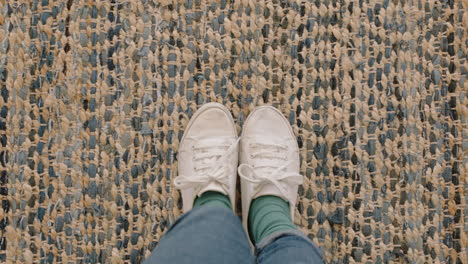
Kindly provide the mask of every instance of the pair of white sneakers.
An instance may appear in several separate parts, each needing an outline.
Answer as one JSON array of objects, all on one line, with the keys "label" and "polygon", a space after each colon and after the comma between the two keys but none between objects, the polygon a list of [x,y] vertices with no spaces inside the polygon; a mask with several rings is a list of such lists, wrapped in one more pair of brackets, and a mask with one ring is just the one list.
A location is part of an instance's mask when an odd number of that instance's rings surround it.
[{"label": "pair of white sneakers", "polygon": [[[192,208],[195,198],[207,191],[216,191],[229,196],[233,208],[235,208],[236,180],[238,171],[241,180],[242,212],[244,228],[246,228],[251,201],[259,196],[268,195],[278,196],[289,202],[291,219],[294,219],[294,212],[297,196],[297,191],[304,178],[299,174],[300,164],[298,145],[292,129],[285,117],[276,108],[269,106],[257,107],[246,119],[241,137],[238,137],[234,121],[228,109],[219,103],[209,103],[202,106],[194,115],[189,122],[179,146],[178,162],[179,175],[174,181],[176,187],[181,189],[183,203],[183,211],[187,212]],[[238,158],[241,162],[238,168]]]}]

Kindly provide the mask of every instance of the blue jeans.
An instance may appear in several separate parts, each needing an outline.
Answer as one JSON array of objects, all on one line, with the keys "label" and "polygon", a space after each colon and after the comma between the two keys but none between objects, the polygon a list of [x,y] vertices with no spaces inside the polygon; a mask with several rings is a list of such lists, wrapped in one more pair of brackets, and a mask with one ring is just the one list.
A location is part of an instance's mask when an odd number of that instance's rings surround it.
[{"label": "blue jeans", "polygon": [[302,263],[306,264],[323,263],[320,251],[304,234],[297,230],[290,230],[275,233],[265,238],[256,245],[255,254],[252,254],[251,248],[239,218],[230,209],[220,206],[205,205],[195,208],[181,216],[169,229],[156,248],[144,262],[145,264],[154,263],[158,264],[171,263],[179,264],[194,263],[214,264],[231,263],[235,264],[252,263],[272,264],[277,263]]}]

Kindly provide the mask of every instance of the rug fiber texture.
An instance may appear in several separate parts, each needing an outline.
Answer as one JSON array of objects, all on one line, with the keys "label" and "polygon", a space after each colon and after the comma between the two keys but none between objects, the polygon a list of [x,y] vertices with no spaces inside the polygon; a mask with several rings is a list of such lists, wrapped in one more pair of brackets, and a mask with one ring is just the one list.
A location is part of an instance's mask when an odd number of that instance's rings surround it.
[{"label": "rug fiber texture", "polygon": [[239,133],[246,117],[256,106],[273,105],[283,113],[292,126],[299,145],[304,183],[299,189],[295,215],[296,224],[321,248],[327,263],[468,263],[467,173],[468,169],[467,37],[468,15],[465,10],[468,1],[380,0],[299,0],[293,1],[217,0],[159,0],[0,0],[0,263],[139,263],[150,254],[169,227],[181,214],[181,197],[171,181],[178,175],[177,152],[185,127],[193,113],[206,102],[218,102],[227,106],[236,121]]}]

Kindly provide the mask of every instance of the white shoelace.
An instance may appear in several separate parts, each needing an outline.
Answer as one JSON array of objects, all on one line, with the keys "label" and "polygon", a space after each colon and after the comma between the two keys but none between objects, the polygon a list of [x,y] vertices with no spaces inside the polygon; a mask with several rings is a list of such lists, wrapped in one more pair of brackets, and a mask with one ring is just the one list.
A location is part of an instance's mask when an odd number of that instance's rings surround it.
[{"label": "white shoelace", "polygon": [[[254,167],[248,164],[241,164],[238,169],[239,176],[243,179],[254,184],[255,184],[254,191],[254,196],[264,186],[271,183],[280,191],[284,198],[289,198],[287,186],[294,185],[299,185],[303,183],[303,178],[301,174],[293,172],[286,172],[285,169],[289,166],[292,161],[287,162],[287,153],[288,149],[287,146],[271,143],[259,143],[255,144],[252,144],[252,153],[250,158],[262,159],[264,161],[258,166]],[[253,151],[257,148],[261,147],[263,150]]]},{"label": "white shoelace", "polygon": [[[176,188],[183,190],[183,189],[194,188],[197,193],[208,185],[213,182],[220,184],[225,191],[229,194],[229,175],[232,168],[227,159],[235,150],[240,138],[238,138],[233,144],[227,144],[226,141],[218,140],[201,140],[194,145],[193,150],[193,158],[196,175],[180,175],[173,180]],[[202,162],[207,160],[212,162]]]}]

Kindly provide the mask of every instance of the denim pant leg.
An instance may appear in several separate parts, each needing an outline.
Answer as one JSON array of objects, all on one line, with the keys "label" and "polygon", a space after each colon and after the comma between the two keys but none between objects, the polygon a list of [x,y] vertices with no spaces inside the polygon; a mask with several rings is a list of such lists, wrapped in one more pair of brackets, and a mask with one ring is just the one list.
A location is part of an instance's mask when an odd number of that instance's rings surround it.
[{"label": "denim pant leg", "polygon": [[181,216],[169,229],[160,241],[155,249],[151,254],[144,262],[146,264],[154,263],[159,264],[171,264],[175,263],[179,264],[192,263],[220,264],[227,263],[254,263],[253,255],[246,235],[239,218],[230,209],[220,206],[205,205],[195,208]]},{"label": "denim pant leg", "polygon": [[286,231],[279,231],[265,238],[256,245],[256,249],[257,263],[262,264],[282,264],[286,263],[303,264],[309,264],[324,263],[321,252],[300,230],[290,230]]}]

